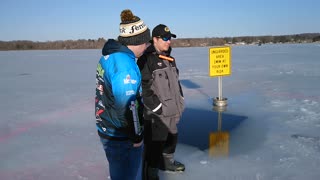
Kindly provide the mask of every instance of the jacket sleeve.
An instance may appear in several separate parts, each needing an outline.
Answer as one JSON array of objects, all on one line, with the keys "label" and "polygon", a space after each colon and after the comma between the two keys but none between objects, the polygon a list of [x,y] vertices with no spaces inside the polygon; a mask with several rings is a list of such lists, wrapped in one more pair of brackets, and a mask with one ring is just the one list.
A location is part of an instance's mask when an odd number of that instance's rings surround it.
[{"label": "jacket sleeve", "polygon": [[[181,80],[178,80],[179,88],[181,96],[184,97],[182,87],[180,81]],[[178,77],[179,79],[179,70],[176,66]]]},{"label": "jacket sleeve", "polygon": [[[108,108],[111,109],[115,109],[114,103],[114,99],[109,98],[103,94],[111,94],[110,89],[111,91],[111,85],[109,81],[109,79],[104,68],[104,65],[102,59],[98,64],[96,78],[96,94],[95,107],[95,111],[97,122],[98,123],[102,123],[102,119],[107,119],[105,120],[112,119],[118,119],[118,115],[117,115],[116,111],[107,111],[105,102],[109,102],[109,104]],[[122,125],[116,121],[113,121],[112,125],[118,128],[122,127]]]},{"label": "jacket sleeve", "polygon": [[138,59],[137,63],[141,72],[142,78],[142,92],[143,102],[145,106],[153,112],[159,114],[161,114],[162,110],[161,105],[162,107],[162,104],[157,96],[151,88],[153,81],[152,72],[153,72],[151,68],[150,67],[150,61],[148,61],[148,59],[147,55],[143,55]]}]

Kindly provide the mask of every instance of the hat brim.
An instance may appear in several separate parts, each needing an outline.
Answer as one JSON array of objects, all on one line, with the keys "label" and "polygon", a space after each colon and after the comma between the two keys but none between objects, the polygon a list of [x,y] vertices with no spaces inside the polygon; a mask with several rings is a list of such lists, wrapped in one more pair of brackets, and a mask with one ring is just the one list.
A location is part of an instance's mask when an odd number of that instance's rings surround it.
[{"label": "hat brim", "polygon": [[167,38],[171,37],[176,38],[176,35],[171,33],[167,33],[169,34],[166,34],[160,37],[166,37]]}]

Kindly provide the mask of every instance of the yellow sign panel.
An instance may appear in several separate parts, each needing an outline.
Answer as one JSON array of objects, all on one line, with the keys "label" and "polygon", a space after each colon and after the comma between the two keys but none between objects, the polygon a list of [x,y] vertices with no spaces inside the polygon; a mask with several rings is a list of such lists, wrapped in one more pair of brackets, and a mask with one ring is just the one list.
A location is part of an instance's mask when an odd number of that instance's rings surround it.
[{"label": "yellow sign panel", "polygon": [[231,73],[231,50],[230,46],[226,46],[224,47],[214,47],[209,49],[209,76],[213,77],[214,76],[219,76],[230,75]]},{"label": "yellow sign panel", "polygon": [[229,152],[229,133],[227,132],[219,132],[221,131],[214,133],[210,133],[209,142],[209,155],[212,156],[228,156]]}]

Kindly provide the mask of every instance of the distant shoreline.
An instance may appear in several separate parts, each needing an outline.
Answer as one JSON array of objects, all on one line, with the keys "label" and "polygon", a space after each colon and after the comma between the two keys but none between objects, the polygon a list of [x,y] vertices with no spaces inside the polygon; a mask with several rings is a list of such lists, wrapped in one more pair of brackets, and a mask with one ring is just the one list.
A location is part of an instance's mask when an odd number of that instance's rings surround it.
[{"label": "distant shoreline", "polygon": [[[320,42],[320,33],[304,33],[302,34],[289,35],[271,36],[245,36],[235,37],[213,38],[180,38],[172,40],[172,47],[205,47],[210,46],[233,45],[257,45],[270,44],[274,44],[301,43],[309,43]],[[103,38],[96,39],[98,40],[92,39],[84,40],[86,39],[72,40],[57,41],[37,42],[24,40],[14,41],[0,41],[0,51],[17,50],[56,50],[79,49],[101,49],[107,40]]]}]

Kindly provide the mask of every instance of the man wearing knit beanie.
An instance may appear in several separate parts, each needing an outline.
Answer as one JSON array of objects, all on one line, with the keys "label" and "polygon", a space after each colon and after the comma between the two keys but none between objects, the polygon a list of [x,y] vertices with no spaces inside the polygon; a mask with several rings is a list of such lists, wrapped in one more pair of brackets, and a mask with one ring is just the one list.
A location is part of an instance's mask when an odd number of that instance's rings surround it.
[{"label": "man wearing knit beanie", "polygon": [[95,107],[96,125],[99,137],[105,151],[109,166],[109,172],[112,180],[141,180],[143,144],[143,106],[141,100],[141,76],[140,71],[135,61],[139,57],[141,56],[149,44],[150,38],[150,30],[140,18],[127,9],[121,12],[120,34],[117,41],[113,39],[109,39],[105,44],[102,50],[102,55],[97,66],[96,77],[96,88]]}]

